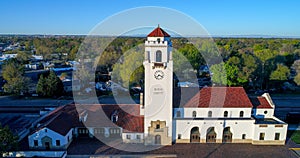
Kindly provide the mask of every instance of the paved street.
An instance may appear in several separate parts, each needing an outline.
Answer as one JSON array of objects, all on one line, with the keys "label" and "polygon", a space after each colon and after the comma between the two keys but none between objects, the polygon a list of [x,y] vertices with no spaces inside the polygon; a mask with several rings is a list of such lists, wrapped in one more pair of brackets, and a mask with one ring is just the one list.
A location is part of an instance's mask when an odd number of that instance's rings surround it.
[{"label": "paved street", "polygon": [[[103,157],[108,156],[113,156],[113,157],[117,155],[121,157],[132,157],[133,155],[137,156],[146,156],[163,155],[173,157],[177,157],[190,158],[194,157],[201,158],[217,158],[221,157],[228,158],[274,158],[272,157],[281,158],[297,158],[290,149],[289,144],[284,146],[270,146],[264,145],[264,146],[248,144],[204,144],[200,143],[182,144],[175,144],[171,146],[165,146],[155,150],[146,152],[130,152],[118,150],[105,145],[99,141],[95,139],[84,138],[82,139],[77,139],[77,141],[72,142],[71,146],[68,149],[68,157],[80,157],[90,155]],[[141,144],[129,144],[127,149],[133,151],[141,146]]]},{"label": "paved street", "polygon": [[20,99],[15,97],[5,96],[0,96],[0,107],[15,106],[24,106],[39,107],[43,106],[48,107],[54,107],[64,105],[73,101],[71,100],[66,100],[48,99],[41,99],[37,98],[29,99]]}]

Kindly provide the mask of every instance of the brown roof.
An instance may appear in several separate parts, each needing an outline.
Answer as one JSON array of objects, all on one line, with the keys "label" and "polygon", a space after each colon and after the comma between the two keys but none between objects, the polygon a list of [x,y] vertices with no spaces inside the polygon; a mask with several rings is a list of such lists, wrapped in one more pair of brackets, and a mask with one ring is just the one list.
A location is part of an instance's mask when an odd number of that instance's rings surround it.
[{"label": "brown roof", "polygon": [[64,136],[72,129],[73,125],[71,122],[73,122],[72,119],[73,119],[72,116],[67,113],[63,112],[61,113],[52,121],[47,125],[45,126],[48,128]]},{"label": "brown roof", "polygon": [[188,103],[183,106],[186,107],[193,107],[206,108],[210,107],[215,108],[222,108],[220,107],[229,108],[252,108],[252,105],[243,87],[207,87],[202,89],[188,102]]},{"label": "brown roof", "polygon": [[[60,107],[47,115],[44,119],[40,121],[41,126],[39,126],[37,130],[39,130],[46,127],[62,135],[66,135],[70,130],[71,128],[88,126],[89,127],[122,127],[124,132],[144,132],[144,117],[140,115],[140,110],[139,112],[140,105],[136,104],[123,104],[119,105],[111,104],[102,104],[84,105],[80,105],[68,104]],[[118,115],[118,120],[114,124],[111,120],[111,114],[116,111]],[[84,114],[87,113],[87,119],[83,124],[79,119],[78,111],[81,114],[80,117],[84,117]]]},{"label": "brown roof", "polygon": [[[89,109],[90,108],[94,109],[94,111],[89,111],[87,120],[85,123],[86,126],[97,127],[114,127],[112,126],[124,128],[123,129],[124,132],[137,132],[141,133],[144,132],[144,117],[140,115],[140,105],[136,104],[122,104],[118,105],[114,104],[98,104],[94,105],[83,105],[85,106]],[[118,116],[118,121],[114,123],[110,120],[113,113],[116,113]]]},{"label": "brown roof", "polygon": [[170,35],[158,26],[157,28],[152,31],[152,32],[147,35],[147,37],[170,37]]},{"label": "brown roof", "polygon": [[71,128],[76,127],[80,127],[84,125],[79,121],[77,112],[76,107],[74,104],[69,104],[60,107],[49,113],[44,119],[39,122],[42,125],[36,130],[39,130],[45,127],[50,129],[60,134],[65,136],[70,130]]},{"label": "brown roof", "polygon": [[272,109],[272,107],[269,103],[265,97],[255,97],[257,98],[252,98],[250,99],[254,107],[254,108],[263,109]]}]

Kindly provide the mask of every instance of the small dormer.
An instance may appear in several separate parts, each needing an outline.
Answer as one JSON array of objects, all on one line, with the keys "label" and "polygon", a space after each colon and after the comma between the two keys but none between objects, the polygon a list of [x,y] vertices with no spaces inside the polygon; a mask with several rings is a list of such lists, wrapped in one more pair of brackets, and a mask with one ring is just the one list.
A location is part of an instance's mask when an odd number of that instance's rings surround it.
[{"label": "small dormer", "polygon": [[114,124],[115,123],[118,121],[118,110],[114,110],[111,115],[111,120]]},{"label": "small dormer", "polygon": [[80,112],[79,117],[79,121],[81,122],[85,122],[86,121],[88,116],[88,112],[86,110],[82,110],[84,111]]}]

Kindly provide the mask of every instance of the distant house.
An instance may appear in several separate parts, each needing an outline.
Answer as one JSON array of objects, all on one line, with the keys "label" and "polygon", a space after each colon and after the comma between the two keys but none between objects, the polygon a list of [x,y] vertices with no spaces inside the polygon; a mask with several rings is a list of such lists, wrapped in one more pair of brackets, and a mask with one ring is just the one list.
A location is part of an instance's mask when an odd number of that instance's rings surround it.
[{"label": "distant house", "polygon": [[36,70],[43,69],[43,65],[39,63],[35,62],[36,63],[26,64],[25,63],[25,68],[33,70]]}]

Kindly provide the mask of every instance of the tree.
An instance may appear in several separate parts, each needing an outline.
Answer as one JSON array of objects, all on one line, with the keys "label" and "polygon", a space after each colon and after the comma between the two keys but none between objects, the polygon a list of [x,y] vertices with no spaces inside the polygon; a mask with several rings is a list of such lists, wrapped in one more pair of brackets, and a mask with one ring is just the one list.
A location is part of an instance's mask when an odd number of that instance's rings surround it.
[{"label": "tree", "polygon": [[272,72],[270,76],[270,80],[282,80],[280,81],[288,80],[289,74],[290,76],[290,71],[288,67],[284,65],[280,64],[278,64],[276,70]]},{"label": "tree", "polygon": [[4,88],[5,91],[9,93],[20,95],[20,94],[28,91],[30,80],[29,78],[24,76],[24,69],[16,60],[12,59],[10,60],[9,60],[5,63],[2,74],[4,79],[8,83],[5,83]]},{"label": "tree", "polygon": [[113,66],[112,79],[122,84],[122,86],[126,87],[126,88],[130,86],[130,83],[139,83],[139,81],[143,78],[144,70],[142,63],[142,62],[144,58],[143,54],[138,52],[129,52],[125,54],[124,54],[122,58],[122,61],[118,63]]},{"label": "tree", "polygon": [[48,95],[47,94],[46,91],[47,87],[47,83],[46,78],[45,79],[43,74],[42,74],[39,79],[37,84],[37,88],[36,91],[39,95],[44,96]]},{"label": "tree", "polygon": [[300,73],[299,73],[295,76],[294,81],[299,87],[300,83]]},{"label": "tree", "polygon": [[268,63],[267,61],[275,57],[278,53],[277,51],[273,51],[269,49],[264,49],[260,50],[254,51],[255,56],[260,60],[261,64],[260,63],[261,67],[261,72],[260,77],[261,83],[260,81],[261,85],[261,89],[262,88],[264,83],[266,82],[266,78],[270,77],[269,76],[273,65],[272,64],[274,63]]},{"label": "tree", "polygon": [[188,59],[190,63],[193,67],[195,70],[199,69],[200,65],[204,63],[204,61],[201,54],[196,47],[192,44],[187,44],[177,50],[181,53]]},{"label": "tree", "polygon": [[227,85],[230,86],[234,86],[239,85],[238,78],[239,80],[238,75],[239,70],[238,67],[236,65],[232,65],[228,63],[225,63],[226,74],[227,78]]},{"label": "tree", "polygon": [[292,66],[292,68],[297,72],[295,73],[300,74],[300,60],[295,60]]},{"label": "tree", "polygon": [[46,77],[45,78],[42,74],[39,80],[37,85],[37,89],[36,92],[41,95],[43,96],[50,97],[57,96],[61,96],[63,94],[64,90],[63,84],[61,80],[57,77],[54,71],[50,71],[50,74]]},{"label": "tree", "polygon": [[27,64],[29,61],[29,60],[32,56],[29,54],[23,51],[19,51],[16,58],[17,58],[18,61],[23,64]]},{"label": "tree", "polygon": [[8,126],[2,127],[1,123],[0,125],[0,157],[2,157],[3,153],[5,153],[11,151],[16,150],[18,146],[18,137],[13,135],[13,134]]},{"label": "tree", "polygon": [[226,73],[226,69],[225,68],[224,63],[219,63],[221,64],[216,64],[211,66],[210,69],[212,73],[213,74],[211,80],[212,78],[213,83],[214,83],[218,85],[227,85]]}]

